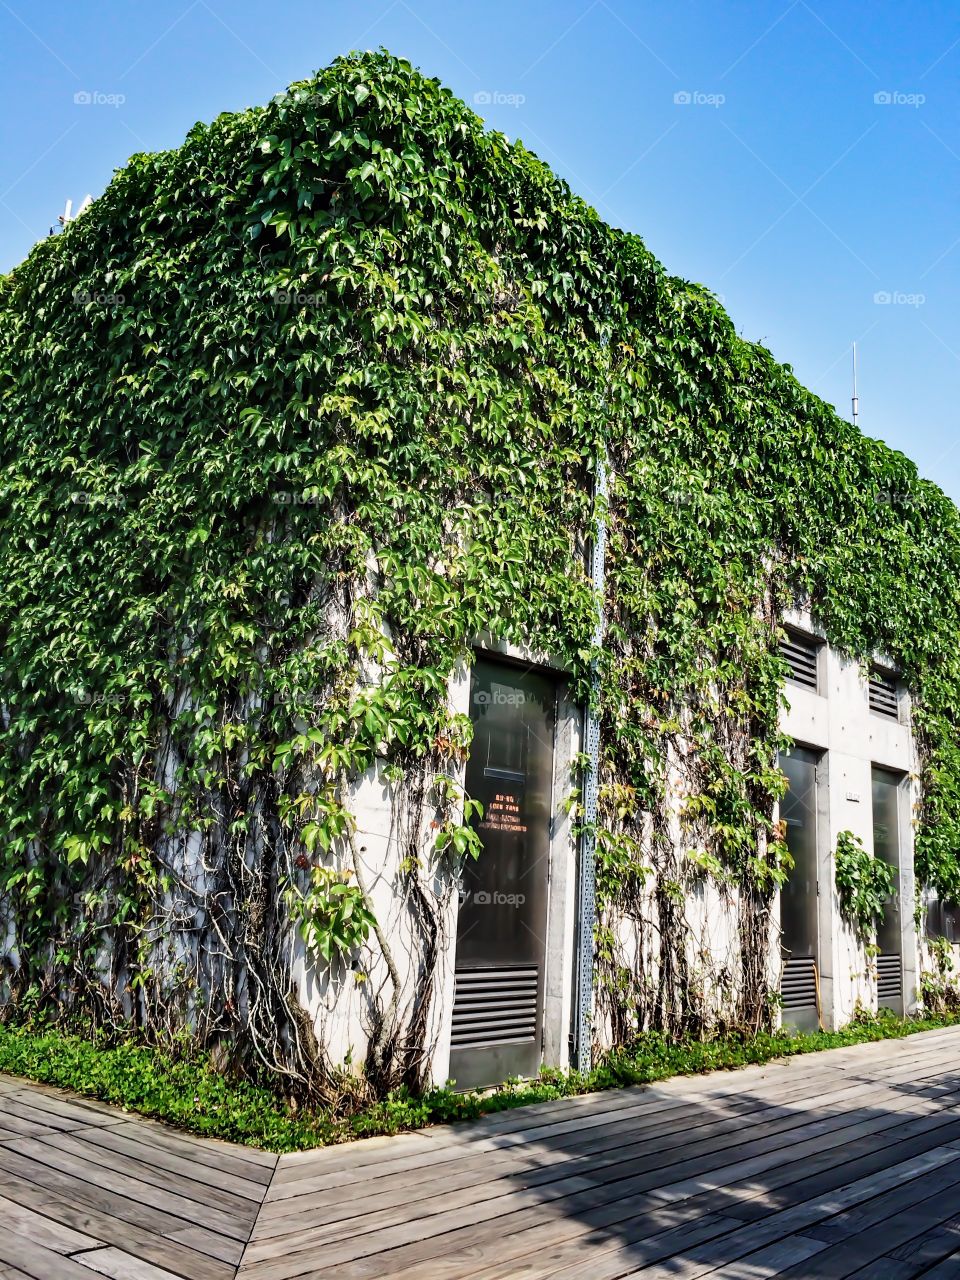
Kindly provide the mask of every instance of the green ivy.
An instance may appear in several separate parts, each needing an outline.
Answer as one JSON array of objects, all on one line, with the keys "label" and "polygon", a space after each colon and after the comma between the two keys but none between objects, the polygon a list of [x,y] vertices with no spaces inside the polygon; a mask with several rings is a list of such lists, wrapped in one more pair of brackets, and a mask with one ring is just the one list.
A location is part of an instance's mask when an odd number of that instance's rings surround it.
[{"label": "green ivy", "polygon": [[[765,958],[770,900],[789,863],[775,823],[784,667],[777,654],[780,620],[790,604],[806,602],[834,645],[864,662],[879,650],[896,660],[910,689],[922,771],[916,849],[918,880],[960,898],[960,649],[960,522],[956,508],[904,458],[842,420],[760,346],[744,341],[708,290],[668,275],[637,236],[610,228],[521,144],[492,131],[437,82],[383,51],[348,56],[264,106],[196,126],[178,150],[133,157],[89,210],[0,281],[0,887],[9,925],[3,977],[8,1000],[71,1023],[135,1026],[141,1038],[163,1042],[180,1029],[287,1075],[293,1088],[321,1088],[331,1072],[300,1008],[288,939],[299,926],[321,967],[359,949],[389,970],[367,1065],[377,1090],[420,1080],[442,905],[476,838],[450,785],[469,750],[470,721],[449,711],[447,688],[478,636],[530,644],[565,668],[574,700],[595,696],[601,722],[598,966],[600,1014],[622,1043],[646,1027],[695,1032],[712,1018],[686,945],[683,895],[706,875],[742,895],[739,1022],[757,1028],[769,1018]],[[411,815],[395,891],[412,912],[419,987],[408,1000],[372,907],[353,824],[353,789],[372,772]],[[595,648],[597,610],[584,555],[602,515],[609,529],[605,646]],[[655,972],[622,943],[618,924],[654,911]],[[672,766],[688,783],[680,843],[669,815]],[[593,479],[604,456],[611,472],[608,502],[594,501]]]},{"label": "green ivy", "polygon": [[866,850],[861,839],[849,831],[840,831],[834,856],[835,881],[842,915],[854,926],[859,934],[865,937],[872,935],[896,887],[896,876],[892,867]]}]

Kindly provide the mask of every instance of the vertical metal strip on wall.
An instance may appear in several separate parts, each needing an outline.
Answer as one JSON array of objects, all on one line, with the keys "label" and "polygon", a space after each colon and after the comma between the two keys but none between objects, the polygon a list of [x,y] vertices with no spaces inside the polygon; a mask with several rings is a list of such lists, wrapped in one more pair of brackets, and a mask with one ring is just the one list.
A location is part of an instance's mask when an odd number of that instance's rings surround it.
[{"label": "vertical metal strip on wall", "polygon": [[[576,1047],[577,1069],[585,1073],[592,1065],[592,1024],[593,1004],[595,901],[595,827],[597,819],[597,803],[599,756],[599,719],[597,713],[597,701],[599,689],[599,669],[594,659],[591,700],[584,712],[584,751],[588,759],[587,773],[584,783],[583,816],[578,897],[579,945],[576,1020]],[[598,650],[603,642],[605,618],[605,574],[607,478],[607,458],[601,455],[597,463],[595,490],[597,521],[591,556],[591,580],[597,602],[597,621],[593,644]]]}]

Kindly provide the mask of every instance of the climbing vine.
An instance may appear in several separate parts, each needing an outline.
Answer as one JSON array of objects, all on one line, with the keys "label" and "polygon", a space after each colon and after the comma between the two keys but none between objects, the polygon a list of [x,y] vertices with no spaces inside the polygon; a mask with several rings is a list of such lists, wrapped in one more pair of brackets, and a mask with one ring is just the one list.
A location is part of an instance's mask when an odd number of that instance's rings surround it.
[{"label": "climbing vine", "polygon": [[874,856],[865,848],[861,839],[849,831],[842,831],[838,834],[834,860],[834,872],[841,912],[863,938],[868,938],[873,934],[878,921],[882,918],[885,906],[895,891],[895,872],[889,864]]},{"label": "climbing vine", "polygon": [[[461,786],[471,727],[448,698],[478,636],[529,643],[565,668],[574,700],[595,696],[601,721],[597,1028],[619,1043],[641,1030],[766,1025],[769,906],[788,864],[773,808],[784,782],[776,766],[784,669],[777,653],[780,619],[791,604],[808,605],[834,645],[865,661],[880,650],[897,662],[910,689],[923,769],[917,871],[946,897],[960,897],[960,746],[952,716],[960,698],[960,525],[955,507],[906,460],[837,418],[762,347],[743,341],[708,291],[668,275],[636,236],[611,229],[522,145],[493,132],[440,85],[384,52],[346,57],[262,107],[196,126],[177,151],[133,157],[91,209],[0,281],[0,813],[4,1007],[69,1024],[126,1027],[160,1045],[184,1032],[245,1070],[279,1073],[292,1093],[333,1096],[343,1083],[304,994],[304,972],[360,992],[370,1037],[361,1089],[421,1083],[429,1063],[434,991],[459,864],[476,850]],[[584,563],[601,514],[609,524],[605,646],[594,648],[597,608]],[[371,785],[391,800],[387,840],[358,829],[358,793]],[[708,935],[715,906],[736,922],[738,954],[720,954]],[[602,511],[592,493],[599,459],[608,463],[611,491]],[[691,929],[690,903],[701,903],[702,935]]]}]

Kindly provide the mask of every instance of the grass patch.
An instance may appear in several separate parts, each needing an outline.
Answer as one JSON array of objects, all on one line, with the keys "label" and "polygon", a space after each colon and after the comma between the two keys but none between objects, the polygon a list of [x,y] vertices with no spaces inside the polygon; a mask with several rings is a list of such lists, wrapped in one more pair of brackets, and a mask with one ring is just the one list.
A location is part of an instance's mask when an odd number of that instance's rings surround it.
[{"label": "grass patch", "polygon": [[350,1116],[336,1117],[318,1110],[293,1111],[270,1087],[226,1078],[205,1059],[187,1054],[177,1055],[127,1041],[111,1044],[41,1028],[0,1024],[0,1071],[72,1090],[169,1123],[189,1131],[278,1152],[301,1150],[366,1136],[401,1132],[562,1097],[767,1062],[777,1058],[904,1036],[960,1023],[958,1013],[906,1019],[883,1013],[877,1016],[862,1015],[840,1032],[761,1034],[753,1037],[727,1036],[707,1041],[673,1040],[648,1032],[628,1048],[610,1054],[587,1075],[545,1068],[536,1080],[509,1082],[491,1092],[458,1094],[447,1088],[431,1089],[418,1098],[403,1090]]}]

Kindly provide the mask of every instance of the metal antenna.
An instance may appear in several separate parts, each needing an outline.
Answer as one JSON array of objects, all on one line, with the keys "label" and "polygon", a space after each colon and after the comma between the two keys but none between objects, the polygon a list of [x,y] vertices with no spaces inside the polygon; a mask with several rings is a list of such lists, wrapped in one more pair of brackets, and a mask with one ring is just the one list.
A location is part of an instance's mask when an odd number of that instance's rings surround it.
[{"label": "metal antenna", "polygon": [[852,363],[853,383],[852,406],[852,419],[854,427],[858,425],[859,407],[859,403],[857,391],[857,360],[856,341],[852,346]]},{"label": "metal antenna", "polygon": [[88,194],[81,202],[76,212],[73,212],[73,203],[71,199],[67,199],[65,206],[64,213],[59,216],[58,221],[62,228],[73,221],[87,210],[92,203],[92,197]]}]

